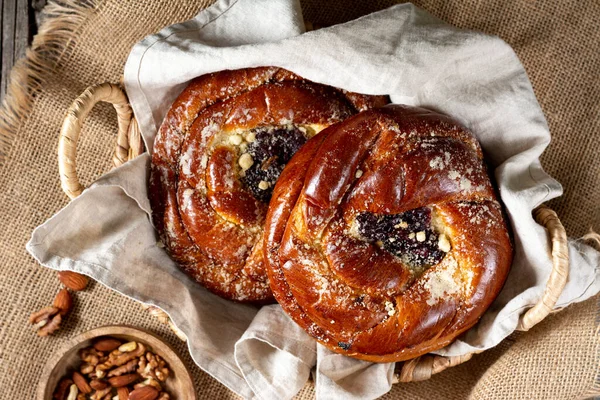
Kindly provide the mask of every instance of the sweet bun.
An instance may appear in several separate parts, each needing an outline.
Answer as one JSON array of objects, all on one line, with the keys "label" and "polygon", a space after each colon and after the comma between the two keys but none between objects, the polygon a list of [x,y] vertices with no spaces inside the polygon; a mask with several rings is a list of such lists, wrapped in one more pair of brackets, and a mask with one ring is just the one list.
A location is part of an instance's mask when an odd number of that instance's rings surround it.
[{"label": "sweet bun", "polygon": [[421,108],[396,105],[387,106],[363,112],[329,128],[309,141],[289,162],[275,186],[266,222],[264,248],[273,295],[289,316],[318,341],[333,351],[364,360],[380,362],[402,361],[442,348],[476,323],[501,290],[511,264],[513,251],[502,209],[488,175],[479,143],[469,131],[449,117]]},{"label": "sweet bun", "polygon": [[386,103],[383,97],[358,95],[310,82],[281,68],[265,67],[213,73],[194,79],[174,102],[163,122],[155,139],[149,186],[153,222],[170,256],[194,279],[216,294],[231,300],[250,302],[269,302],[272,298],[263,260],[262,243],[263,225],[273,186],[286,163],[305,142],[323,129],[369,107]]}]

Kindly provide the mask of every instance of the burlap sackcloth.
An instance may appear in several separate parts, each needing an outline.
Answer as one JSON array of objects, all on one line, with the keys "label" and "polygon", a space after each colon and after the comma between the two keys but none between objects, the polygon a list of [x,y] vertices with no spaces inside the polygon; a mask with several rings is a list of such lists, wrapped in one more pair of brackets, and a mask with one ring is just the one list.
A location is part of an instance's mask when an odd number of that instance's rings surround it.
[{"label": "burlap sackcloth", "polygon": [[[200,398],[231,398],[236,397],[193,365],[183,344],[172,333],[141,310],[139,305],[97,284],[78,296],[75,311],[55,338],[39,339],[26,327],[27,314],[49,303],[60,286],[53,272],[39,267],[25,252],[24,245],[33,229],[68,202],[59,187],[56,154],[58,131],[66,108],[89,84],[119,80],[130,46],[146,35],[172,23],[190,18],[210,1],[162,1],[137,3],[110,1],[89,1],[77,7],[69,2],[49,5],[47,18],[26,60],[15,69],[9,100],[2,112],[0,126],[0,225],[3,233],[0,242],[0,260],[5,270],[0,279],[2,297],[0,329],[0,382],[5,398],[32,398],[37,379],[47,358],[67,337],[103,324],[126,323],[155,331],[176,347],[192,370]],[[600,163],[595,159],[600,150],[598,101],[600,97],[600,36],[598,30],[600,4],[572,1],[557,6],[521,1],[509,2],[414,2],[419,6],[457,26],[499,35],[516,50],[529,74],[553,134],[553,141],[542,159],[546,170],[564,184],[565,195],[549,204],[557,210],[571,237],[583,235],[590,225],[600,228],[600,210],[593,206],[600,196]],[[425,382],[396,385],[386,398],[579,398],[600,393],[600,341],[598,337],[598,297],[551,317],[528,333],[514,335],[499,346]],[[83,182],[88,183],[110,168],[116,120],[109,106],[98,106],[87,121],[79,147],[79,172]],[[396,3],[392,1],[371,2],[366,5],[354,0],[329,2],[303,1],[305,19],[319,25],[328,25],[349,20]],[[312,398],[312,387],[308,384],[298,397]]]}]

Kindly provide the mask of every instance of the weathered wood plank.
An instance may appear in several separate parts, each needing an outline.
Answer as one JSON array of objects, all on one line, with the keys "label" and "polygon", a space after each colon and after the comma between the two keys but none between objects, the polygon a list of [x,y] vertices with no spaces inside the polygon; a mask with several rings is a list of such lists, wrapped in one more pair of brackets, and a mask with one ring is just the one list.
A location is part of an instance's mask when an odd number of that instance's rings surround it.
[{"label": "weathered wood plank", "polygon": [[16,8],[15,39],[14,56],[15,62],[25,55],[26,50],[30,40],[30,9],[28,0],[16,0],[17,3]]},{"label": "weathered wood plank", "polygon": [[26,49],[30,42],[31,36],[30,0],[0,0],[0,32],[1,36],[0,45],[0,58],[1,62],[0,81],[0,101],[4,98],[9,82],[10,72],[15,62],[25,54]]},{"label": "weathered wood plank", "polygon": [[2,11],[2,73],[0,85],[0,92],[3,98],[6,91],[8,80],[8,76],[14,62],[14,40],[16,9],[16,0],[4,0]]},{"label": "weathered wood plank", "polygon": [[[2,72],[3,68],[1,62],[2,64],[2,59],[3,49],[1,37],[0,38],[0,87],[1,89],[2,79]],[[3,28],[2,18],[3,14],[3,6],[4,0],[0,0],[0,35],[1,35]],[[0,88],[0,104],[3,97],[2,91]]]},{"label": "weathered wood plank", "polygon": [[[2,19],[3,13],[3,6],[4,0],[0,0],[0,35],[1,35],[3,27]],[[3,48],[2,43],[1,36],[0,38],[0,61],[1,63],[2,59],[1,57],[3,52],[2,51]],[[1,79],[1,73],[2,67],[0,64],[0,81]],[[1,90],[0,92],[0,97],[1,95]]]}]

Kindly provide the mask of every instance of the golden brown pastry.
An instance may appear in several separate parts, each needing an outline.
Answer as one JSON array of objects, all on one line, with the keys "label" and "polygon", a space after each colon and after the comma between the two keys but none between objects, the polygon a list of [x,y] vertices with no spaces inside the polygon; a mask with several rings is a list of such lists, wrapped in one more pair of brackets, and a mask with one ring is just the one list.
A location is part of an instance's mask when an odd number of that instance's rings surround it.
[{"label": "golden brown pastry", "polygon": [[475,324],[502,288],[512,260],[512,248],[503,214],[485,167],[480,146],[472,134],[450,118],[422,108],[390,105],[363,112],[327,129],[307,143],[288,164],[275,187],[267,218],[264,241],[268,272],[274,296],[288,314],[313,337],[333,351],[369,361],[385,362],[406,360],[443,347]]},{"label": "golden brown pastry", "polygon": [[370,106],[384,104],[384,98],[358,95],[307,81],[283,69],[266,67],[214,73],[194,79],[175,101],[165,118],[154,143],[149,191],[154,223],[168,252],[181,268],[212,292],[232,300],[252,302],[265,302],[272,299],[264,266],[261,240],[265,215],[273,187],[283,167],[304,142],[324,128]]}]

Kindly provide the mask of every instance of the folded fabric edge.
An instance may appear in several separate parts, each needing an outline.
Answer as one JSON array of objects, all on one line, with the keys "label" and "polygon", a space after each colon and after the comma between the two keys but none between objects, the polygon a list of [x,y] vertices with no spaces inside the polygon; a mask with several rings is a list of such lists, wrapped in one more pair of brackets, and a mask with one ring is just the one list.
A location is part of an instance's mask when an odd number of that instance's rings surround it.
[{"label": "folded fabric edge", "polygon": [[[307,382],[316,357],[316,349],[308,349],[300,341],[287,337],[281,336],[281,338],[294,343],[292,347],[297,350],[287,351],[280,345],[273,343],[272,332],[267,333],[259,331],[255,331],[244,335],[235,345],[234,357],[237,365],[246,381],[258,398],[263,399],[291,399],[298,393]],[[299,379],[290,387],[290,381],[276,382],[269,381],[266,376],[257,369],[254,368],[254,363],[247,353],[245,347],[252,342],[256,342],[262,345],[267,346],[278,352],[284,353],[286,357],[289,361],[293,361],[299,368]],[[312,359],[313,363],[307,363],[304,359]]]},{"label": "folded fabric edge", "polygon": [[[317,398],[331,398],[335,392],[339,398],[343,392],[344,398],[353,399],[373,399],[378,398],[391,390],[393,386],[393,379],[395,372],[396,363],[376,363],[358,360],[356,360],[349,369],[347,365],[336,365],[344,372],[336,371],[335,359],[342,359],[342,362],[349,361],[347,356],[333,352],[323,345],[317,344],[317,363],[316,368],[312,371],[316,386]],[[385,368],[385,383],[377,388],[380,388],[373,393],[361,393],[357,395],[348,390],[348,388],[343,386],[343,381],[351,377],[355,374],[372,374],[373,368],[380,370]],[[383,377],[380,372],[376,377]],[[328,374],[328,370],[333,372]]]},{"label": "folded fabric edge", "polygon": [[[82,193],[98,187],[114,187],[119,188],[131,199],[135,201],[139,208],[145,212],[151,222],[150,216],[152,212],[147,191],[147,185],[149,180],[149,176],[151,156],[148,152],[144,152],[135,158],[126,162],[118,167],[102,175],[87,188]],[[144,173],[144,179],[135,179],[133,180],[123,179],[124,174],[135,176]],[[142,198],[134,195],[135,191],[143,194]]]},{"label": "folded fabric edge", "polygon": [[[190,29],[188,25],[199,23],[203,26],[198,29],[199,30],[229,10],[239,0],[217,0],[215,3],[200,11],[195,17],[190,20],[168,26],[159,31],[144,38],[133,46],[126,61],[123,72],[125,78],[124,82],[131,106],[138,121],[140,129],[146,126],[158,127],[153,115],[152,110],[141,87],[141,83],[139,79],[140,67],[146,52],[148,51],[157,43],[164,40],[182,29]],[[146,135],[142,134],[142,139],[148,152],[151,153],[153,148],[153,142],[146,141]]]}]

